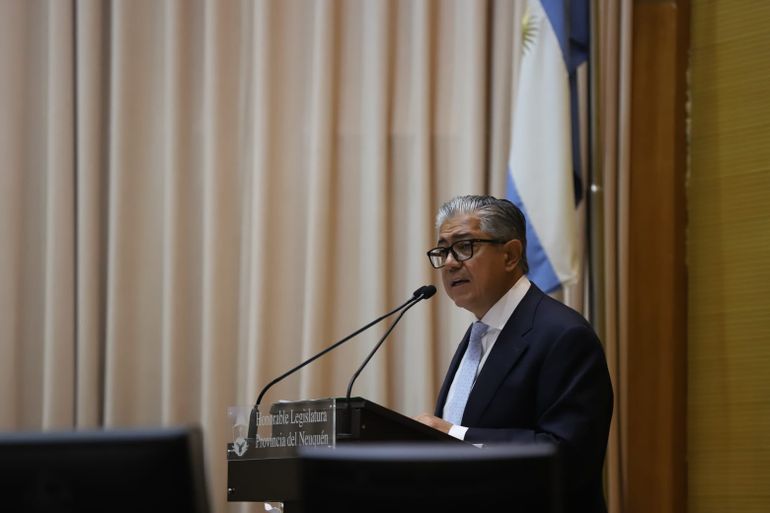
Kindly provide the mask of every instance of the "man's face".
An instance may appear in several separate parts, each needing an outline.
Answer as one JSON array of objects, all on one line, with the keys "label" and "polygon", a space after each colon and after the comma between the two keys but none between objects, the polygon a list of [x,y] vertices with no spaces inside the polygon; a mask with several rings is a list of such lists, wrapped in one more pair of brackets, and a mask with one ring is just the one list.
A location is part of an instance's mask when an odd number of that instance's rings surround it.
[{"label": "man's face", "polygon": [[[457,306],[470,311],[479,319],[500,299],[515,282],[517,259],[511,249],[511,245],[519,242],[513,241],[506,244],[479,243],[474,245],[473,256],[469,259],[458,263],[450,253],[445,266],[441,268],[443,286],[447,294]],[[482,231],[479,217],[472,214],[462,214],[449,219],[440,227],[438,245],[446,248],[458,240],[473,239],[493,239],[492,235]]]}]

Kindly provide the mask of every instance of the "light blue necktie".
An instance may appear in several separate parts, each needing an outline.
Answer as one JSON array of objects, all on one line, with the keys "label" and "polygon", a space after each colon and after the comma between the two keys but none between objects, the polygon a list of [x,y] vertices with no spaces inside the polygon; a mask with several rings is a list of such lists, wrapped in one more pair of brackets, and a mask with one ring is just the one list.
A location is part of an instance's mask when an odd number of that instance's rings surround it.
[{"label": "light blue necktie", "polygon": [[488,329],[487,325],[477,320],[472,327],[468,346],[454,378],[454,387],[453,394],[450,400],[445,404],[443,412],[443,418],[455,425],[460,425],[468,398],[475,381],[477,369],[481,360],[482,352],[482,338]]}]

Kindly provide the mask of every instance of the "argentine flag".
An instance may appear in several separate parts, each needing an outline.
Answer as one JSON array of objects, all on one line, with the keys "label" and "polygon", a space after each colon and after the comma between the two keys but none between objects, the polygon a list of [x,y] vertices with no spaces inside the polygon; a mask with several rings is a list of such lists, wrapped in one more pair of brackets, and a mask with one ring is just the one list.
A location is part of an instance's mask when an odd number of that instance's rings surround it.
[{"label": "argentine flag", "polygon": [[528,0],[522,24],[523,47],[517,92],[513,105],[511,141],[508,165],[507,197],[523,211],[527,220],[527,256],[530,269],[528,277],[546,292],[552,292],[577,280],[580,269],[579,241],[576,207],[582,194],[580,171],[576,72],[579,65],[588,61],[588,0]]}]

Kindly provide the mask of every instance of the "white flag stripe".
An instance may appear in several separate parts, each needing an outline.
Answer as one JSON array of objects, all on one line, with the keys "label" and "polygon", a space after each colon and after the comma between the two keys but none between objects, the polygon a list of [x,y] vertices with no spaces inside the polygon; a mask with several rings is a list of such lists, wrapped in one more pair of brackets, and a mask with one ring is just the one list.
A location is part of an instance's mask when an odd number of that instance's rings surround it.
[{"label": "white flag stripe", "polygon": [[[558,40],[540,2],[531,0],[528,3],[530,29],[525,51],[521,61],[520,77],[515,105],[509,165],[513,183],[519,194],[523,208],[544,250],[559,281],[563,284],[571,284],[577,279],[579,267],[571,139],[569,76]],[[547,284],[538,284],[547,288]],[[536,275],[535,268],[531,274]]]}]

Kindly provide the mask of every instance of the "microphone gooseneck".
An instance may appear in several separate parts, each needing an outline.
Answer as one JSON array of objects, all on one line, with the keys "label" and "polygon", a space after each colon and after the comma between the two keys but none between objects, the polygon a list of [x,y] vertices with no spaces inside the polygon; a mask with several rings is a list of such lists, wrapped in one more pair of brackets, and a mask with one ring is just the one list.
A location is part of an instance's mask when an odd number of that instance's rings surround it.
[{"label": "microphone gooseneck", "polygon": [[264,395],[272,386],[303,367],[314,361],[345,342],[388,317],[398,312],[409,308],[418,301],[428,298],[435,294],[436,288],[432,285],[425,285],[414,291],[411,298],[396,308],[383,315],[318,353],[272,380],[266,385],[262,389],[251,412],[249,420],[248,438],[252,439],[256,438],[259,410],[259,406]]},{"label": "microphone gooseneck", "polygon": [[407,311],[413,306],[423,299],[428,299],[436,293],[436,287],[432,285],[428,285],[422,287],[415,292],[410,304],[404,308],[396,319],[387,330],[367,356],[364,361],[354,374],[351,379],[348,386],[345,401],[349,403],[354,382],[377,351],[383,344],[386,339]]}]

